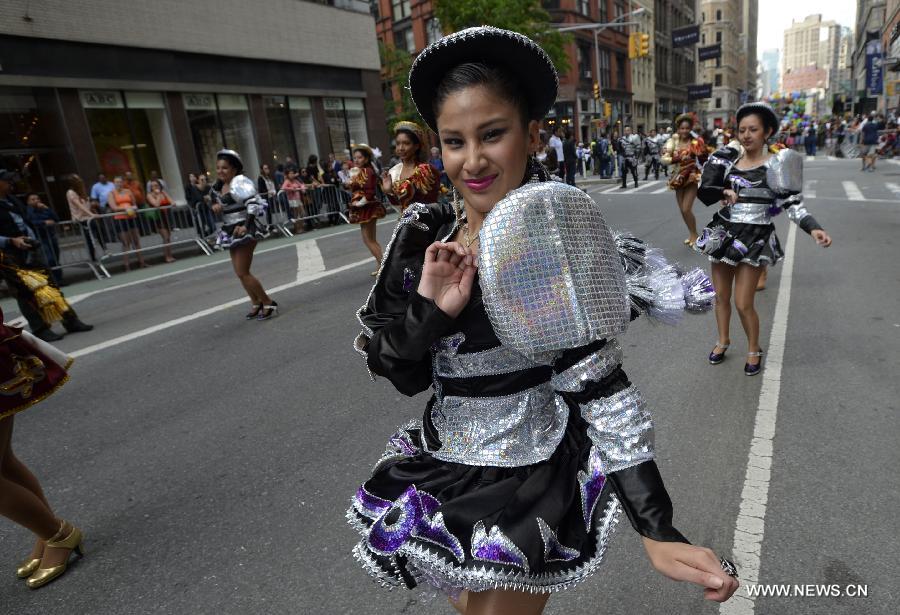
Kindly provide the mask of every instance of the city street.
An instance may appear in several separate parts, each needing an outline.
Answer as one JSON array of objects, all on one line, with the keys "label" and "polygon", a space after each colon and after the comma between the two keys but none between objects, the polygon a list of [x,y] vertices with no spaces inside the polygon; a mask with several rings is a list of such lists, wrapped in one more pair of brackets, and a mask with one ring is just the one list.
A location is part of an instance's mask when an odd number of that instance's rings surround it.
[{"label": "city street", "polygon": [[[354,314],[371,287],[373,265],[356,228],[345,226],[260,245],[252,269],[279,303],[279,317],[267,322],[245,322],[248,303],[225,255],[199,257],[63,289],[94,331],[68,336],[57,346],[76,356],[69,383],[57,395],[16,417],[15,452],[37,473],[56,511],[85,530],[86,557],[55,583],[34,592],[15,579],[14,566],[31,548],[29,533],[5,520],[0,523],[0,611],[19,615],[205,613],[437,614],[454,612],[441,597],[379,589],[349,555],[359,536],[343,519],[350,497],[371,469],[397,425],[422,414],[427,395],[405,398],[382,379],[372,382],[351,343],[358,330]],[[900,163],[879,160],[876,173],[860,173],[858,161],[819,156],[804,165],[807,206],[835,240],[826,251],[781,215],[776,222],[788,259],[771,270],[767,289],[757,295],[766,364],[761,376],[749,379],[742,372],[746,342],[735,313],[728,360],[716,367],[705,360],[717,338],[713,314],[688,315],[677,328],[637,320],[623,339],[626,372],[644,393],[654,414],[658,462],[675,506],[675,525],[692,541],[730,557],[759,584],[866,586],[868,597],[762,597],[750,602],[743,587],[725,607],[703,600],[701,589],[670,581],[654,572],[624,514],[601,571],[575,590],[553,595],[546,612],[555,615],[699,615],[723,612],[786,615],[895,613],[900,586],[897,576],[900,493],[900,424],[900,277],[892,251],[900,230]],[[686,234],[671,192],[652,179],[635,190],[603,183],[587,187],[613,227],[631,230],[685,265],[704,265],[706,260],[681,244]],[[382,246],[388,241],[396,215],[377,227]],[[698,201],[694,210],[701,228],[714,212]],[[14,301],[2,302],[7,321],[19,315]]]}]

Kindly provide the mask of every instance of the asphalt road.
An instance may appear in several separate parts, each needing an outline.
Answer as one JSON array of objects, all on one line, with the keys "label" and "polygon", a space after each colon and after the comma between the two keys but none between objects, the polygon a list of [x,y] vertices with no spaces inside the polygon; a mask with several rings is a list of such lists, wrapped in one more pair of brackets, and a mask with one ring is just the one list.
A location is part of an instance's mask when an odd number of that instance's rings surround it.
[{"label": "asphalt road", "polygon": [[[368,472],[396,426],[421,413],[427,397],[405,398],[382,380],[372,383],[350,344],[357,331],[353,314],[370,289],[372,266],[354,228],[261,245],[253,269],[282,306],[279,317],[266,323],[244,322],[240,288],[223,257],[201,257],[65,289],[95,331],[70,336],[57,345],[77,355],[70,383],[56,396],[16,417],[15,449],[40,478],[58,513],[85,529],[87,554],[60,580],[36,592],[14,579],[13,566],[30,549],[31,539],[22,528],[0,521],[0,612],[17,614],[270,613],[451,613],[445,602],[415,593],[381,590],[358,568],[348,552],[358,538],[343,520],[349,497]],[[824,251],[802,233],[797,233],[783,363],[766,368],[780,383],[759,569],[759,584],[865,584],[868,597],[757,597],[753,613],[770,615],[895,613],[900,587],[895,568],[900,558],[900,488],[897,420],[900,367],[900,278],[892,251],[900,229],[900,166],[885,163],[876,174],[860,174],[856,162],[818,159],[806,165],[810,209],[834,237],[834,246]],[[705,360],[717,336],[712,314],[688,317],[679,327],[656,326],[638,319],[623,339],[626,370],[651,403],[656,424],[658,461],[675,505],[677,527],[694,542],[728,555],[734,542],[763,377],[747,378],[741,372],[745,342],[735,315],[732,349],[724,365],[710,367]],[[714,614],[720,607],[702,600],[701,590],[666,580],[651,569],[635,533],[623,516],[602,570],[575,590],[553,596],[548,614]],[[685,236],[672,195],[659,183],[628,194],[599,185],[589,188],[612,224],[643,236],[685,264],[704,264],[680,243]],[[781,264],[770,272],[769,288],[757,296],[764,347],[769,339],[782,271]],[[694,209],[703,224],[713,212],[698,203]],[[778,231],[785,244],[789,224],[782,215]],[[391,223],[378,228],[382,243],[389,238]],[[3,302],[7,320],[16,316],[14,304]]]}]

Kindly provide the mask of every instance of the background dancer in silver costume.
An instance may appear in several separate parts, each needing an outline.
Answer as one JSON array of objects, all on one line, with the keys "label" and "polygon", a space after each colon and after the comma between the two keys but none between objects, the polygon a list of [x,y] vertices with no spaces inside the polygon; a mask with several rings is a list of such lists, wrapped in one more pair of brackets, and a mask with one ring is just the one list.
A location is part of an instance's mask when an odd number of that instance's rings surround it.
[{"label": "background dancer in silver costume", "polygon": [[763,352],[759,344],[759,319],[753,303],[758,281],[765,267],[783,259],[783,253],[771,217],[785,210],[789,219],[814,238],[819,245],[828,247],[832,240],[807,210],[803,201],[802,160],[796,152],[785,148],[774,154],[766,143],[778,129],[778,119],[774,110],[763,102],[744,104],[737,112],[738,138],[714,153],[704,166],[698,195],[707,206],[718,202],[721,206],[696,242],[696,248],[709,256],[717,299],[715,310],[718,328],[718,341],[708,357],[712,365],[721,363],[730,344],[729,330],[732,296],[748,341],[748,359],[744,368],[745,374],[751,376],[760,373]]},{"label": "background dancer in silver costume", "polygon": [[552,180],[530,156],[540,145],[538,121],[554,103],[559,80],[547,55],[527,37],[488,26],[463,30],[431,45],[418,56],[410,72],[411,94],[426,123],[440,134],[446,173],[457,191],[456,212],[439,204],[411,204],[397,225],[372,292],[358,315],[363,330],[355,344],[371,372],[388,378],[399,391],[408,395],[435,388],[422,421],[408,422],[391,437],[371,476],[354,495],[347,519],[362,537],[353,552],[363,568],[384,585],[412,588],[425,582],[446,591],[461,614],[528,615],[541,613],[551,592],[572,586],[598,569],[621,509],[641,536],[651,564],[665,576],[702,585],[707,600],[726,601],[738,587],[734,565],[692,544],[672,525],[672,505],[654,461],[653,428],[646,402],[622,370],[622,349],[616,339],[640,313],[663,320],[676,319],[685,307],[709,307],[710,282],[696,269],[680,278],[658,253],[634,237],[611,234],[597,206],[583,191]]}]

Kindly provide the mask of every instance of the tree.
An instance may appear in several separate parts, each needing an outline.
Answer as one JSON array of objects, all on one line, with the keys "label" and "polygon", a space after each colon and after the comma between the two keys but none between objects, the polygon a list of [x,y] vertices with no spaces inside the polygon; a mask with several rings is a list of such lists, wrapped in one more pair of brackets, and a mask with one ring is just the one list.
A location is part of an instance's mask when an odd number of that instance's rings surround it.
[{"label": "tree", "polygon": [[[411,55],[405,50],[379,43],[379,48],[383,73],[382,78],[384,87],[391,88],[390,99],[385,99],[385,113],[388,124],[388,134],[396,122],[403,120],[421,121],[410,93],[408,86],[408,76],[412,61]],[[399,90],[399,98],[395,97]]]},{"label": "tree", "polygon": [[553,29],[549,13],[543,9],[540,0],[434,0],[434,13],[445,33],[454,32],[470,27],[488,24],[497,27],[522,33],[541,45],[550,57],[560,75],[569,71],[569,62],[565,47],[570,37]]}]

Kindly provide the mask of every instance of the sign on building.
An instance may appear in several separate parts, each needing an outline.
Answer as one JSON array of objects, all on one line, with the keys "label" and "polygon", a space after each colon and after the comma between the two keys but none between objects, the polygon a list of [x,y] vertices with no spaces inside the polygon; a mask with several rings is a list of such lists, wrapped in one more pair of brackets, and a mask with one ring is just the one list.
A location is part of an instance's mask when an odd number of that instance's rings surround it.
[{"label": "sign on building", "polygon": [[672,30],[672,47],[681,47],[693,45],[699,42],[700,38],[700,25],[690,25]]},{"label": "sign on building", "polygon": [[707,83],[705,84],[693,84],[687,86],[688,100],[697,100],[709,98],[712,96],[712,83]]},{"label": "sign on building", "polygon": [[698,48],[698,60],[702,62],[722,57],[722,49],[721,42],[713,45]]},{"label": "sign on building", "polygon": [[882,43],[880,39],[871,40],[866,43],[866,88],[868,96],[876,96],[882,94],[883,87],[882,54]]}]

